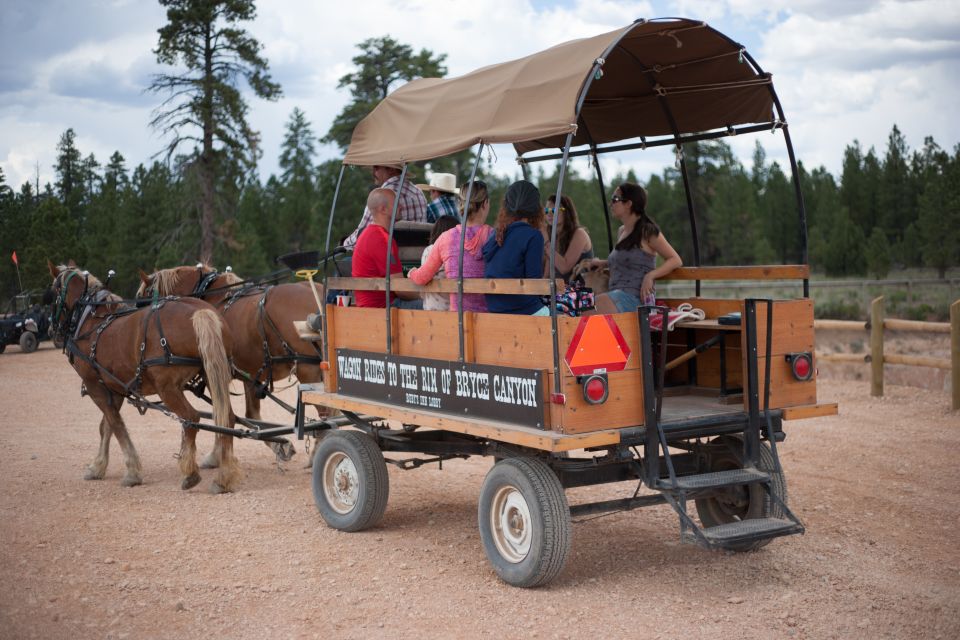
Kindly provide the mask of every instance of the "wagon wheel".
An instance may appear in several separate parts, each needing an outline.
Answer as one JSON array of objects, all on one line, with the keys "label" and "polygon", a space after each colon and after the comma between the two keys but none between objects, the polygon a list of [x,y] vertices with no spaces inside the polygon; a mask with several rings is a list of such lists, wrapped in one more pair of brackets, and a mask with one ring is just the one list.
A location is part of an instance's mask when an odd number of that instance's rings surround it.
[{"label": "wagon wheel", "polygon": [[332,431],[323,438],[317,448],[313,461],[312,485],[315,503],[325,522],[332,528],[350,532],[359,531],[376,525],[384,515],[389,493],[389,480],[383,454],[369,435],[355,431]]},{"label": "wagon wheel", "polygon": [[535,458],[513,457],[498,462],[488,473],[482,485],[478,510],[479,530],[485,553],[498,576],[511,585],[521,587],[533,587],[545,584],[557,576],[565,564],[570,548],[571,530],[569,508],[563,488],[557,476],[545,462]]},{"label": "wagon wheel", "polygon": [[[733,486],[722,490],[712,496],[695,500],[698,514],[703,525],[709,527],[748,519],[784,517],[783,511],[761,484]],[[708,471],[713,472],[743,468],[743,439],[739,436],[725,436],[711,441],[714,446],[708,460]],[[776,466],[769,444],[760,442],[758,468],[771,476],[770,490],[786,505],[787,501],[787,489],[782,471],[775,473]],[[728,544],[724,548],[734,551],[748,551],[757,549],[769,543],[771,539]]]},{"label": "wagon wheel", "polygon": [[26,353],[30,353],[36,350],[38,345],[37,336],[31,331],[25,331],[20,337],[19,344],[22,351]]}]

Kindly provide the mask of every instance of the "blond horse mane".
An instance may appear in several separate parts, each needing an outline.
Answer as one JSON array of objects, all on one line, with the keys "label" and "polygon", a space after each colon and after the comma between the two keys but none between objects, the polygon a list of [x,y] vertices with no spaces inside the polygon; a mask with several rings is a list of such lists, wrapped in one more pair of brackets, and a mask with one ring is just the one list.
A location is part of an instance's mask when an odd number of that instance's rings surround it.
[{"label": "blond horse mane", "polygon": [[[170,294],[180,283],[184,270],[194,271],[195,267],[183,266],[158,270],[151,274],[152,283],[159,296],[165,296]],[[242,282],[242,278],[232,272],[219,273],[219,277],[224,279],[225,284],[229,285]],[[137,297],[144,297],[147,286],[146,283],[141,282],[137,292]],[[213,270],[209,265],[204,264],[202,269],[209,270]]]}]

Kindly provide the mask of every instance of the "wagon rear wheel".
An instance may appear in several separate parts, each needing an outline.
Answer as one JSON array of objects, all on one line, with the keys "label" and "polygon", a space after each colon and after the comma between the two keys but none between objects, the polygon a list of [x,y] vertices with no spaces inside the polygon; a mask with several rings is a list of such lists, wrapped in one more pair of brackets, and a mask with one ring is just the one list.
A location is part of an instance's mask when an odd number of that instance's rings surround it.
[{"label": "wagon rear wheel", "polygon": [[557,476],[545,462],[534,458],[515,457],[501,460],[489,471],[482,485],[478,513],[480,534],[486,555],[498,576],[507,583],[520,587],[534,587],[547,583],[560,573],[569,554],[571,533],[569,508],[563,488]]},{"label": "wagon rear wheel", "polygon": [[[752,484],[729,487],[710,497],[695,500],[698,514],[703,525],[709,527],[755,518],[777,518],[784,517],[783,511],[761,484]],[[743,469],[743,439],[738,436],[725,436],[714,440],[711,444],[716,445],[709,459],[709,472]],[[775,472],[776,466],[771,449],[767,443],[760,442],[758,468],[771,476],[770,491],[787,505],[787,491],[785,479],[782,472]],[[769,543],[770,539],[730,544],[725,548],[734,551],[748,551],[757,549]]]},{"label": "wagon rear wheel", "polygon": [[364,433],[353,431],[333,431],[325,436],[319,444],[313,459],[312,485],[315,503],[323,519],[330,527],[347,532],[359,531],[376,525],[384,515],[389,493],[389,480],[383,455],[373,439]]},{"label": "wagon rear wheel", "polygon": [[30,331],[24,331],[24,333],[20,336],[19,343],[21,350],[26,353],[30,353],[36,350],[38,345],[37,335]]}]

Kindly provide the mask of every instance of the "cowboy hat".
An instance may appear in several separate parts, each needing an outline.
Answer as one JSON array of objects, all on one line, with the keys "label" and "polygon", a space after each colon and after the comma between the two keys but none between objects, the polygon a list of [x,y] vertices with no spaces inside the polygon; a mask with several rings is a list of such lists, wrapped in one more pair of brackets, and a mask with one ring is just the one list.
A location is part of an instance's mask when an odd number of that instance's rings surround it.
[{"label": "cowboy hat", "polygon": [[454,194],[459,194],[459,190],[456,184],[456,175],[447,173],[435,173],[431,176],[429,184],[420,184],[416,185],[419,189],[427,191],[432,190]]}]

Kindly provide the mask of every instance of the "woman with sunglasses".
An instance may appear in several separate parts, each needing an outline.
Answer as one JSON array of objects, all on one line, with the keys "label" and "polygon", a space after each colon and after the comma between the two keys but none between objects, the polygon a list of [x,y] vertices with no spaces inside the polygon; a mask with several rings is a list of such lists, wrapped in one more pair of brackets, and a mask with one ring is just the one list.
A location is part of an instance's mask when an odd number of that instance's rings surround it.
[{"label": "woman with sunglasses", "polygon": [[[611,214],[623,224],[618,230],[617,243],[607,260],[594,259],[592,263],[599,267],[608,266],[610,272],[608,292],[596,296],[596,311],[604,314],[635,311],[640,305],[651,305],[655,303],[655,280],[667,275],[683,264],[679,255],[666,239],[654,221],[646,214],[647,194],[643,187],[633,183],[625,182],[618,187],[611,198]],[[664,260],[658,268],[655,259],[658,255]]]},{"label": "woman with sunglasses", "polygon": [[[593,258],[594,254],[590,237],[586,229],[580,225],[576,209],[571,199],[566,195],[562,195],[559,211],[555,203],[556,195],[552,195],[548,198],[545,210],[547,224],[547,239],[551,232],[550,226],[557,223],[557,250],[554,255],[555,269],[555,277],[562,278],[565,282],[569,282],[574,266],[583,260]],[[549,253],[544,264],[549,265]]]}]

